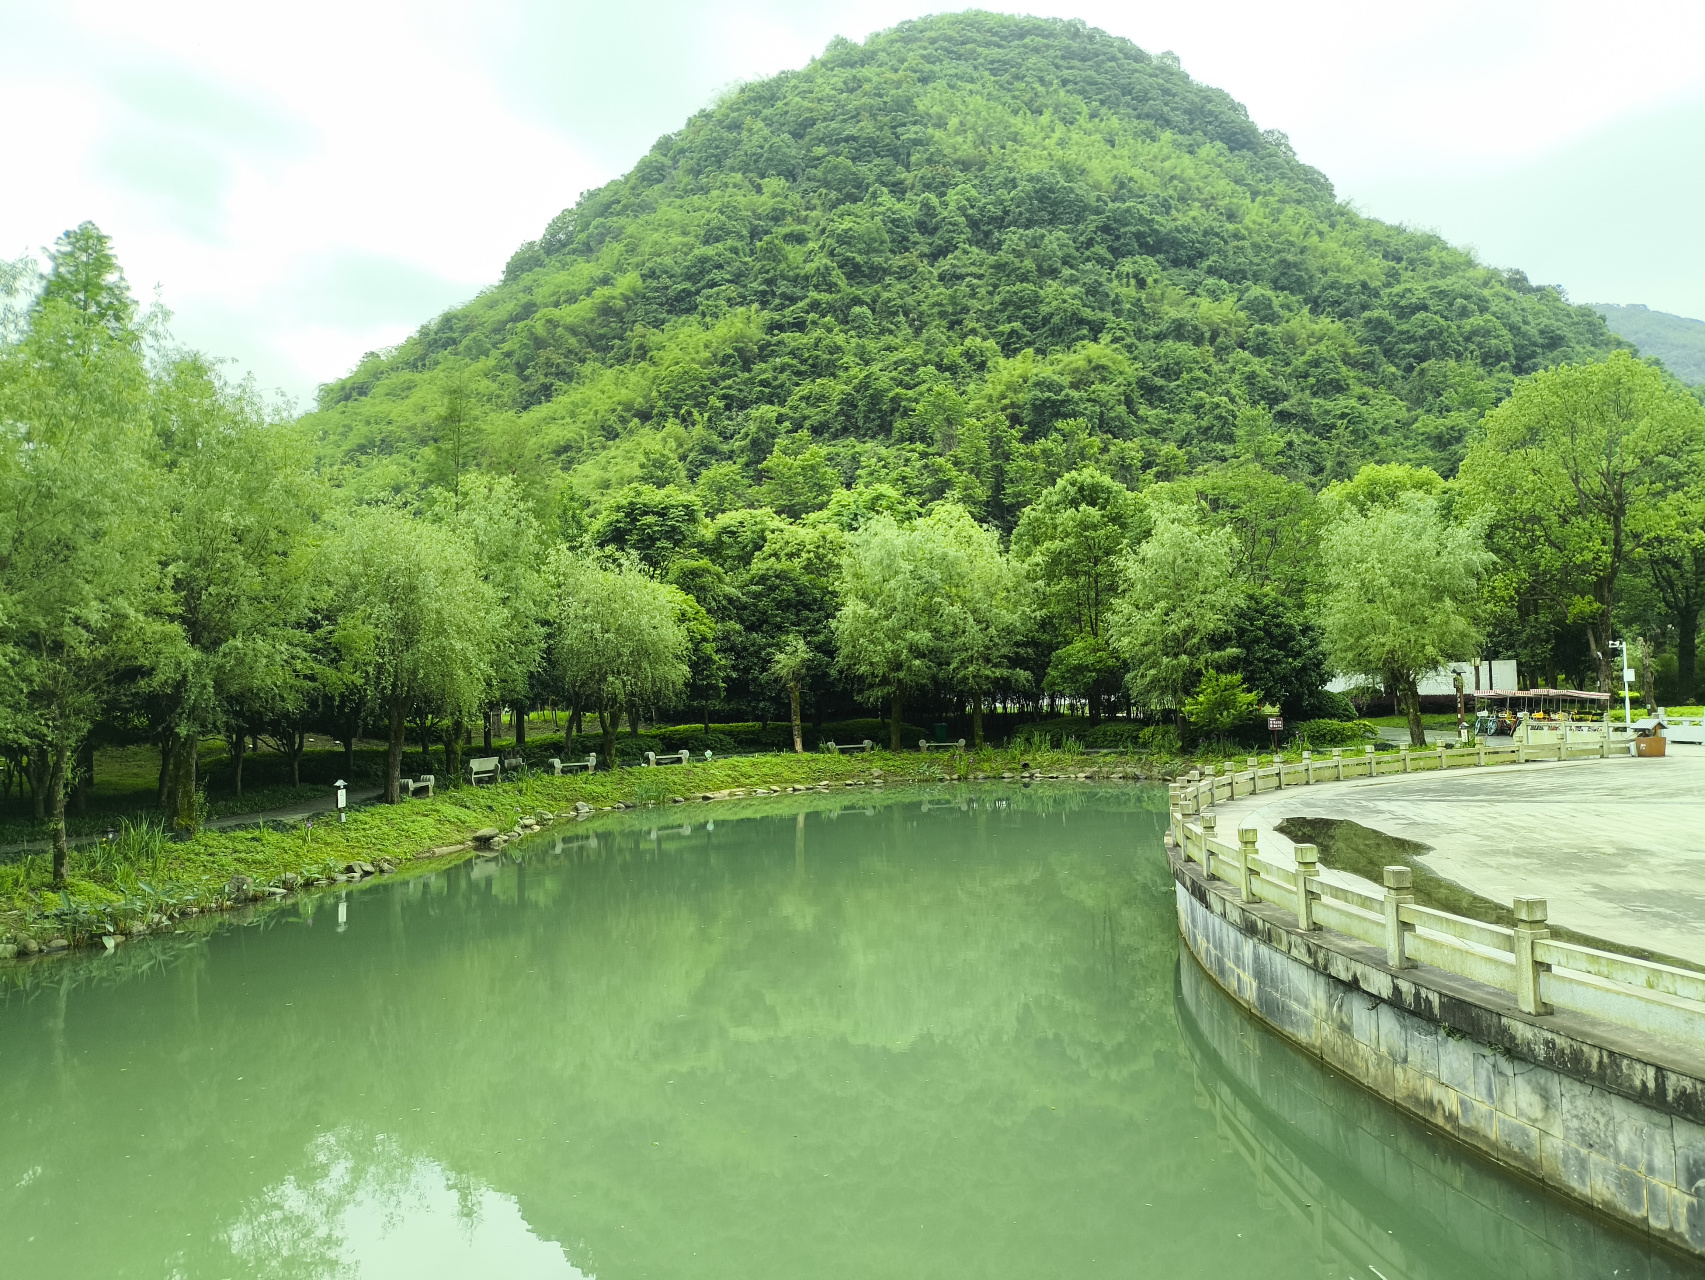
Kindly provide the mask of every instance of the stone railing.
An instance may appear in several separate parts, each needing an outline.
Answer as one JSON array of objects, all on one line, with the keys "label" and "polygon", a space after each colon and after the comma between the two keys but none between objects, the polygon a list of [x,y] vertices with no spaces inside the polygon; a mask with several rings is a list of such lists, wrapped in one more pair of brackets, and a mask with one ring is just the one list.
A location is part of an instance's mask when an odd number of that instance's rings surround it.
[{"label": "stone railing", "polygon": [[1293,866],[1260,852],[1256,828],[1241,827],[1233,844],[1219,839],[1213,803],[1271,789],[1349,778],[1444,768],[1609,755],[1616,740],[1600,731],[1591,743],[1551,743],[1355,755],[1334,751],[1330,761],[1311,758],[1226,774],[1199,776],[1171,784],[1171,835],[1183,858],[1200,866],[1207,878],[1230,882],[1243,902],[1267,902],[1293,914],[1299,931],[1330,930],[1384,949],[1387,966],[1399,970],[1425,964],[1511,994],[1523,1013],[1539,1016],[1557,1010],[1575,1011],[1705,1052],[1705,974],[1553,939],[1546,928],[1547,902],[1539,897],[1515,897],[1513,929],[1417,905],[1408,866],[1385,867],[1382,891],[1369,893],[1320,879],[1316,846],[1296,845]]}]

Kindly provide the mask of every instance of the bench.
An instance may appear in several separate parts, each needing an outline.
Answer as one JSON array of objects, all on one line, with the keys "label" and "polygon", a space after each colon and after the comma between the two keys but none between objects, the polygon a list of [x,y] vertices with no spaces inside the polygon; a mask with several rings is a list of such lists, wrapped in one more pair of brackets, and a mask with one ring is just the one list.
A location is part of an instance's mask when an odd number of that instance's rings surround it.
[{"label": "bench", "polygon": [[926,753],[932,750],[942,750],[963,751],[966,744],[964,739],[960,739],[955,742],[932,742],[926,739],[919,739],[919,750]]},{"label": "bench", "polygon": [[482,757],[469,760],[470,785],[476,786],[483,782],[494,783],[500,780],[500,765],[498,757]]},{"label": "bench", "polygon": [[661,755],[651,751],[645,752],[645,761],[646,767],[653,767],[665,765],[683,765],[687,763],[690,754],[685,748],[676,753],[666,753]]},{"label": "bench", "polygon": [[866,738],[861,743],[847,744],[838,744],[832,740],[823,743],[821,748],[832,754],[853,753],[866,753],[873,752],[875,748],[873,741]]},{"label": "bench", "polygon": [[518,755],[502,759],[502,771],[512,773],[524,773],[526,769],[526,761]]},{"label": "bench", "polygon": [[414,779],[406,778],[399,778],[399,791],[411,797],[423,791],[429,799],[434,795],[435,775],[427,774]]},{"label": "bench", "polygon": [[573,760],[565,762],[557,758],[551,758],[548,763],[553,775],[559,776],[583,771],[589,773],[596,772],[596,753],[589,753],[585,760]]}]

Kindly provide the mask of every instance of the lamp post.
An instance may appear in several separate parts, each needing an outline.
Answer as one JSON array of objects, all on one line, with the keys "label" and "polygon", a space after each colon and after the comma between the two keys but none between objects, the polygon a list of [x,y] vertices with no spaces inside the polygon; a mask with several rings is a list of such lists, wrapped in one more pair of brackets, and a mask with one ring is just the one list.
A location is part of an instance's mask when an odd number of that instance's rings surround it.
[{"label": "lamp post", "polygon": [[339,816],[340,823],[346,822],[347,792],[347,785],[344,780],[340,779],[333,784],[336,790],[336,806]]},{"label": "lamp post", "polygon": [[1465,683],[1463,673],[1458,669],[1453,674],[1457,703],[1458,735],[1459,744],[1467,740],[1467,734],[1464,715],[1464,703]]},{"label": "lamp post", "polygon": [[1626,641],[1611,641],[1611,647],[1618,651],[1621,656],[1622,678],[1624,698],[1625,724],[1631,732],[1631,701],[1629,685],[1634,675],[1633,669],[1628,666]]}]

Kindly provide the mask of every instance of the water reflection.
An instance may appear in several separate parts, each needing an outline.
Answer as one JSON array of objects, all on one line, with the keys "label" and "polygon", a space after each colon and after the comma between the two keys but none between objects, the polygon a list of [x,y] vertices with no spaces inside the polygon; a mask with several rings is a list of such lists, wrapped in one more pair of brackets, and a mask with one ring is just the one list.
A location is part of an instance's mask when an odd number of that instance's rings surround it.
[{"label": "water reflection", "polygon": [[1378,1275],[1388,1280],[1451,1280],[1479,1273],[1521,1278],[1696,1277],[1699,1267],[1590,1219],[1563,1201],[1496,1167],[1401,1114],[1261,1027],[1186,954],[1179,959],[1177,996],[1179,1023],[1197,1070],[1197,1105],[1211,1115],[1220,1147],[1244,1160],[1255,1176],[1257,1207],[1283,1212],[1306,1229],[1323,1275]]},{"label": "water reflection", "polygon": [[231,1257],[246,1275],[275,1280],[388,1280],[456,1280],[476,1276],[500,1276],[508,1280],[585,1280],[556,1243],[539,1239],[527,1225],[514,1198],[453,1174],[431,1159],[408,1156],[384,1134],[363,1143],[354,1133],[325,1134],[314,1145],[306,1171],[287,1177],[255,1198],[227,1234]]}]

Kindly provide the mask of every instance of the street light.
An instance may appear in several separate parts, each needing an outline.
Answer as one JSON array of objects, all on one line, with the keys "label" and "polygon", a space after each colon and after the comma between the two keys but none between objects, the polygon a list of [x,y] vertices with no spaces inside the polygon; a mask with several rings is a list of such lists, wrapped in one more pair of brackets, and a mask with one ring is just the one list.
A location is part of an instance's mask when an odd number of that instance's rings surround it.
[{"label": "street light", "polygon": [[1631,702],[1629,686],[1634,677],[1634,671],[1627,663],[1627,652],[1626,641],[1614,641],[1610,641],[1610,647],[1618,651],[1621,656],[1623,691],[1624,695],[1625,725],[1631,729]]}]

